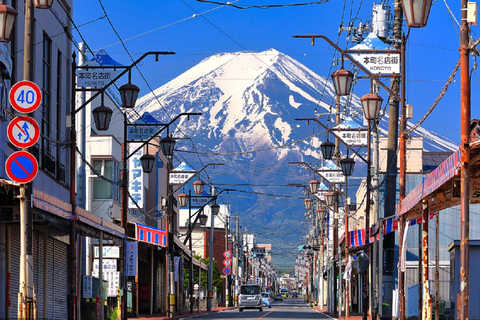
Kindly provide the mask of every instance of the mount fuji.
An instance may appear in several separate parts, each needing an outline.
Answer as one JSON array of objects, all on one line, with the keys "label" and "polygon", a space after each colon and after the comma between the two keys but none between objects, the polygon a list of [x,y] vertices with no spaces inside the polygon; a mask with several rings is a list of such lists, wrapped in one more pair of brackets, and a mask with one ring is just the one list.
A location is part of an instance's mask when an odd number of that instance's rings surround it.
[{"label": "mount fuji", "polygon": [[[292,161],[305,161],[316,167],[323,165],[319,145],[325,138],[324,128],[295,121],[296,118],[316,117],[331,128],[335,110],[335,92],[332,83],[292,58],[274,49],[261,52],[238,52],[217,54],[207,58],[174,79],[138,100],[136,110],[138,114],[149,113],[161,123],[169,122],[173,116],[185,112],[201,112],[202,116],[184,117],[179,120],[173,136],[179,139],[176,148],[179,162],[186,161],[194,168],[199,168],[210,162],[222,162],[226,165],[208,171],[202,178],[221,188],[237,189],[225,197],[232,203],[231,214],[240,216],[240,224],[258,236],[260,243],[272,243],[273,263],[279,268],[290,269],[298,252],[297,246],[304,243],[299,239],[308,230],[302,201],[305,197],[299,189],[286,185],[291,182],[307,184],[313,177],[312,173],[296,166],[288,165]],[[431,151],[452,151],[457,149],[456,143],[436,133],[420,127],[413,133],[424,137],[424,149]],[[341,113],[341,117],[362,124],[363,115],[358,96],[352,95],[348,100],[342,97],[341,104],[348,106],[348,114]],[[386,135],[388,126],[388,115],[384,115],[380,123],[380,134]]]}]

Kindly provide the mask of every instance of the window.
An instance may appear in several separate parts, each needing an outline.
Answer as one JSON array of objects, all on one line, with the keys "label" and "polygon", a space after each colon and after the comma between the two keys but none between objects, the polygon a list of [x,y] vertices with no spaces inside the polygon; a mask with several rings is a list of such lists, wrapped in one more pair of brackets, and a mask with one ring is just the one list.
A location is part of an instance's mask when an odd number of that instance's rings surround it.
[{"label": "window", "polygon": [[[120,202],[120,186],[115,184],[115,185],[99,177],[95,176],[93,179],[93,197],[95,200],[106,199],[111,199]],[[120,180],[120,175],[119,170],[118,163],[112,160],[103,159],[101,160],[93,160],[93,166],[96,172],[100,174],[104,177],[115,182]]]},{"label": "window", "polygon": [[[50,125],[53,120],[51,116],[51,81],[52,57],[51,52],[52,40],[44,33],[43,42],[43,51],[42,66],[43,70],[42,87],[42,121],[41,130],[42,134],[49,138],[51,137],[50,129]],[[45,151],[50,153],[50,146],[49,139],[44,138],[42,141],[42,146]]]}]

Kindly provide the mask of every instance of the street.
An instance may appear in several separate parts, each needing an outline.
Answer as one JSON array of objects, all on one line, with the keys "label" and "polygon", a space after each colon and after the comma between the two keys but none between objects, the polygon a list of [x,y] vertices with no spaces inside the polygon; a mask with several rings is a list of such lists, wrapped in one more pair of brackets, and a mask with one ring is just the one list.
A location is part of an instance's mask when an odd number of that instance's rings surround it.
[{"label": "street", "polygon": [[274,301],[271,308],[264,308],[263,313],[255,309],[246,309],[242,312],[240,312],[236,309],[208,314],[183,318],[186,319],[329,319],[330,317],[319,312],[308,306],[304,302],[302,298],[294,299],[290,298],[283,301]]}]

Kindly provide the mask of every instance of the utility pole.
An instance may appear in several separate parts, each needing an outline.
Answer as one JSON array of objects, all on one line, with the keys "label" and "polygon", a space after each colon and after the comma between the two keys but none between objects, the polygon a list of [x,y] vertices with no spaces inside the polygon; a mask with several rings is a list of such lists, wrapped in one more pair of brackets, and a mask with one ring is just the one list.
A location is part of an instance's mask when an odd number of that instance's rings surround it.
[{"label": "utility pole", "polygon": [[[227,205],[228,211],[226,215],[225,216],[225,253],[228,249],[228,236],[229,220],[230,208],[231,202],[226,202],[225,204]],[[230,275],[226,275],[225,281],[226,285],[225,296],[225,305],[228,309],[229,305],[229,300],[231,296],[230,289]]]},{"label": "utility pole", "polygon": [[[211,221],[210,234],[209,257],[208,273],[207,284],[208,288],[207,289],[207,311],[211,313],[212,306],[212,302],[213,294],[212,290],[213,274],[213,256],[214,234],[214,221],[215,219],[214,214],[212,208],[211,211]],[[216,204],[216,191],[214,186],[212,186],[212,195],[215,199],[213,204]]]},{"label": "utility pole", "polygon": [[[28,212],[28,204],[31,198],[32,190],[32,182],[25,184],[21,184],[19,192],[20,208],[20,243],[21,247],[20,268],[20,279],[18,305],[18,319],[32,319],[37,317],[33,314],[35,309],[34,305],[33,280],[33,214]],[[32,0],[25,0],[25,22],[24,45],[24,55],[23,76],[24,80],[33,81],[33,41],[34,27],[33,4]],[[22,148],[22,151],[28,151],[28,148]]]},{"label": "utility pole", "polygon": [[461,214],[460,273],[460,292],[458,301],[459,319],[469,319],[469,221],[469,189],[470,191],[469,183],[470,179],[469,174],[469,164],[470,160],[469,149],[469,134],[470,128],[471,106],[469,66],[470,43],[469,45],[470,31],[467,21],[467,8],[468,0],[461,0],[461,19],[462,23],[460,31],[460,62],[461,78],[460,89],[461,111],[461,141],[460,148],[461,156],[460,177],[461,199],[460,198]]},{"label": "utility pole", "polygon": [[238,216],[233,218],[237,219],[236,220],[236,255],[237,261],[236,266],[235,287],[235,306],[239,305],[238,304],[238,295],[239,283],[240,271],[241,269],[239,265],[240,259],[240,249],[239,251],[240,245],[239,222],[239,218]]}]

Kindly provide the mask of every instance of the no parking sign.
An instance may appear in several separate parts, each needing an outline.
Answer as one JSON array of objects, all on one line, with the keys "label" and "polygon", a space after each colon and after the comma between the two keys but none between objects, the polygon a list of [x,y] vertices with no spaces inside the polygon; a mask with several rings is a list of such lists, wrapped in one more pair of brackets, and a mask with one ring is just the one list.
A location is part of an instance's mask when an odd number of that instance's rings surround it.
[{"label": "no parking sign", "polygon": [[22,151],[18,151],[9,156],[6,162],[5,167],[6,172],[9,178],[13,181],[20,183],[29,183],[34,179],[38,172],[38,163],[34,156],[28,152]]}]

